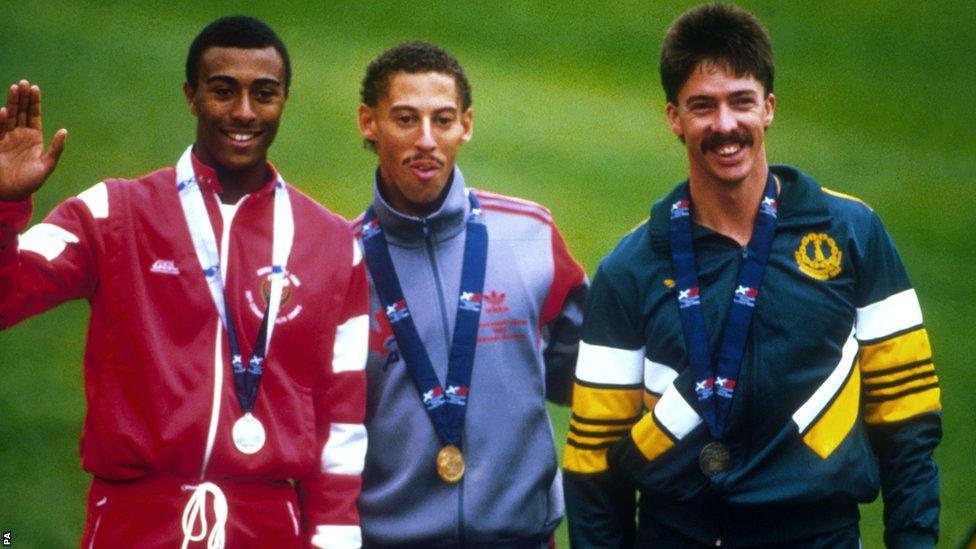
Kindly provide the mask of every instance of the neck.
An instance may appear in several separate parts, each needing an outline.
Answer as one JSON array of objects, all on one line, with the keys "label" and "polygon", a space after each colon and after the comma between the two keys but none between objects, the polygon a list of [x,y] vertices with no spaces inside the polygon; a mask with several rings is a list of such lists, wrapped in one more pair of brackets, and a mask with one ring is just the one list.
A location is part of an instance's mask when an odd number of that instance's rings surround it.
[{"label": "neck", "polygon": [[214,171],[222,191],[219,196],[221,202],[227,204],[235,204],[244,196],[260,189],[266,184],[270,176],[269,170],[266,159],[257,164],[239,169],[228,169],[215,160],[211,154],[202,147],[195,145],[193,151],[199,161],[207,166],[211,167]]},{"label": "neck", "polygon": [[751,238],[755,221],[764,191],[768,167],[754,178],[748,178],[736,184],[732,184],[689,178],[689,190],[693,206],[692,219],[697,223],[734,240],[742,246],[746,246]]},{"label": "neck", "polygon": [[266,184],[269,174],[266,166],[262,166],[260,170],[233,171],[224,169],[220,167],[214,168],[223,191],[220,195],[221,202],[227,204],[233,204],[238,202],[244,196],[260,189]]}]

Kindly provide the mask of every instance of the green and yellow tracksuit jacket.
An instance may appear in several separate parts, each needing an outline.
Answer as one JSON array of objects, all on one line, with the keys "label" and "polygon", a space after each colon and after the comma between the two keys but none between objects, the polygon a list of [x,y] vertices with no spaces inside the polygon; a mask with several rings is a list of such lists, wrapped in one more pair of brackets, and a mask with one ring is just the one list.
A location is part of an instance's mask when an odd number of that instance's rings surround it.
[{"label": "green and yellow tracksuit jacket", "polygon": [[[940,390],[918,301],[896,250],[876,214],[861,201],[823,188],[793,167],[771,167],[781,184],[778,225],[752,322],[724,439],[733,456],[730,469],[709,479],[698,469],[699,452],[711,439],[698,411],[677,304],[668,233],[668,211],[675,193],[654,204],[649,220],[627,235],[601,263],[590,292],[576,374],[570,430],[564,458],[567,506],[573,547],[614,547],[642,545],[640,523],[654,521],[708,545],[737,546],[790,542],[851,525],[859,519],[857,504],[875,499],[881,487],[885,504],[885,541],[891,546],[931,546],[938,537],[938,472],[931,454],[941,438]],[[693,231],[702,300],[711,350],[716,354],[745,249],[732,240],[695,224]]]}]

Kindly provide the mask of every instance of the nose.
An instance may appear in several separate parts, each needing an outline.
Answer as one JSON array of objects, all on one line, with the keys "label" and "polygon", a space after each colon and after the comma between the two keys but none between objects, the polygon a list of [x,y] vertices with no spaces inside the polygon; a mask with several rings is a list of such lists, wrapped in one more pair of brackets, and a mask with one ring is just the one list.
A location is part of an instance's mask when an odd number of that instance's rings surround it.
[{"label": "nose", "polygon": [[425,118],[421,125],[421,132],[417,139],[416,146],[419,150],[426,152],[430,152],[437,148],[437,144],[432,134],[432,124],[430,118]]},{"label": "nose", "polygon": [[715,118],[713,122],[713,131],[717,133],[724,134],[728,133],[736,129],[737,125],[737,121],[732,110],[728,105],[720,104],[716,112]]},{"label": "nose", "polygon": [[253,122],[256,118],[256,114],[254,110],[251,97],[246,93],[241,93],[235,102],[232,110],[231,115],[235,121],[246,123]]}]

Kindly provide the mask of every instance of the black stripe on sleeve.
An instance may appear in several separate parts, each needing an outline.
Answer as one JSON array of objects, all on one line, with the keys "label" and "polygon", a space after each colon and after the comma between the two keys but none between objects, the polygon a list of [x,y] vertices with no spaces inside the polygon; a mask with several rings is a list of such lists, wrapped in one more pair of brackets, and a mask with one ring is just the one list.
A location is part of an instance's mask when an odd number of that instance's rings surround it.
[{"label": "black stripe on sleeve", "polygon": [[569,431],[574,434],[585,437],[598,438],[609,438],[622,436],[628,433],[630,429],[625,429],[599,432],[601,431],[589,431],[578,428],[570,424]]},{"label": "black stripe on sleeve", "polygon": [[935,378],[936,376],[934,369],[932,369],[909,376],[888,382],[878,383],[865,383],[864,388],[866,392],[870,392],[889,388],[907,384],[920,379],[931,378]]},{"label": "black stripe on sleeve", "polygon": [[887,341],[912,332],[924,329],[924,324],[921,324],[913,326],[900,330],[896,331],[884,336],[867,340],[858,340],[860,345],[873,345]]},{"label": "black stripe on sleeve", "polygon": [[585,418],[573,413],[571,417],[571,420],[584,425],[630,425],[640,420],[641,416],[639,415],[628,418],[618,419],[597,419]]},{"label": "black stripe on sleeve", "polygon": [[932,383],[907,389],[896,393],[881,395],[865,395],[863,400],[867,403],[874,403],[895,400],[904,396],[926,391],[939,386],[938,381]]}]

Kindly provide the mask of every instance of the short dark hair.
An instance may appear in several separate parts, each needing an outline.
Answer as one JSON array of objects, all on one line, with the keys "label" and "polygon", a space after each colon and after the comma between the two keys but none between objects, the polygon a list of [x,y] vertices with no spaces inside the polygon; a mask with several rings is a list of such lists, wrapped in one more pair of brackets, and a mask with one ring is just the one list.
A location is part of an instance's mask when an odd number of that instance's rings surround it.
[{"label": "short dark hair", "polygon": [[383,52],[369,64],[362,82],[361,93],[361,101],[368,106],[376,107],[381,99],[386,96],[392,76],[397,72],[414,73],[434,72],[449,75],[455,80],[457,91],[464,111],[470,108],[472,101],[470,85],[464,70],[457,59],[440,47],[430,43],[417,41],[402,43]]},{"label": "short dark hair", "polygon": [[290,60],[287,49],[276,33],[265,22],[253,17],[240,15],[221,17],[207,25],[195,38],[191,44],[186,61],[186,80],[192,90],[197,90],[200,62],[205,51],[212,47],[226,47],[248,49],[261,49],[273,46],[281,57],[284,65],[284,89],[287,94],[291,80],[291,71]]},{"label": "short dark hair", "polygon": [[712,3],[695,7],[685,12],[672,23],[663,40],[660,64],[661,80],[668,102],[676,104],[679,91],[696,68],[703,62],[711,63],[724,68],[737,76],[752,76],[762,84],[767,95],[773,91],[774,66],[771,42],[767,31],[753,14],[736,6]]}]

